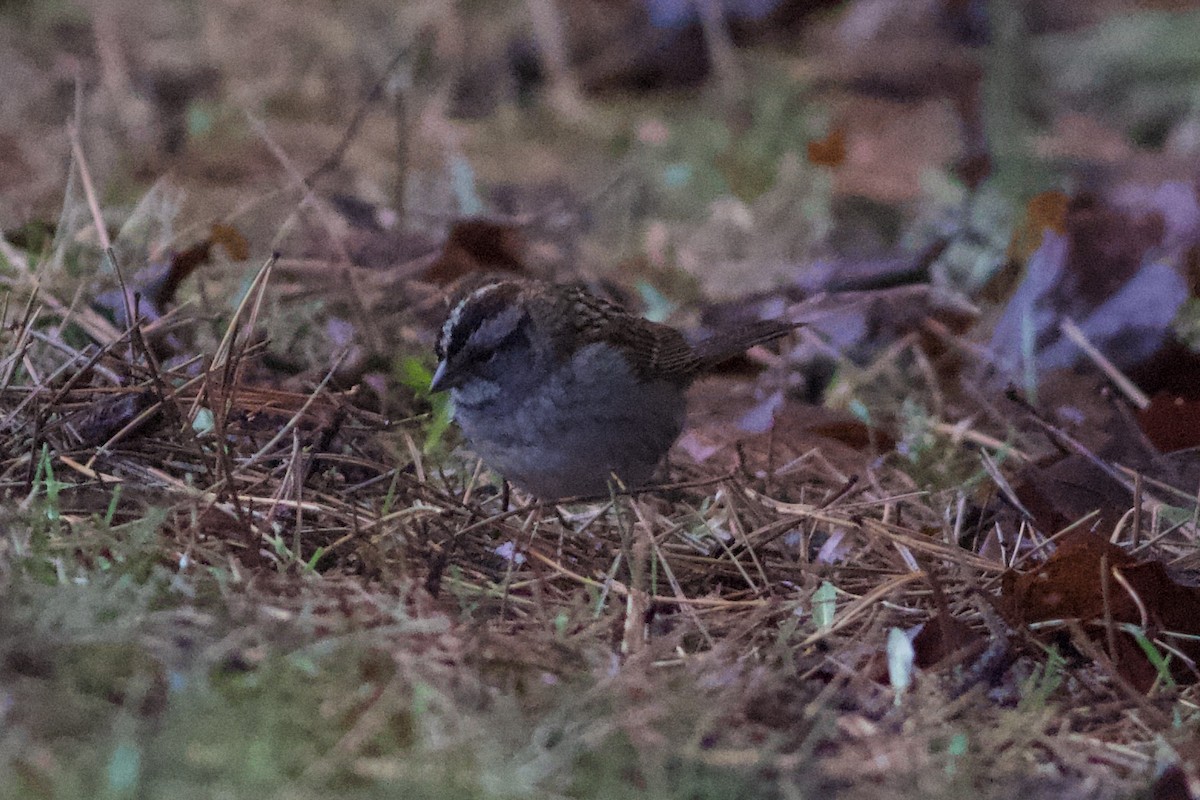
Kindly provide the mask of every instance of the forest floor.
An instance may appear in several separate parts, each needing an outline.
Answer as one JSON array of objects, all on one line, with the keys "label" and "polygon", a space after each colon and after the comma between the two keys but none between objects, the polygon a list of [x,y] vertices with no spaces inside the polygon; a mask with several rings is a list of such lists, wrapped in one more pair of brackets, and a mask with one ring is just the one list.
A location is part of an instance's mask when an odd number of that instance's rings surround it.
[{"label": "forest floor", "polygon": [[[0,415],[0,798],[954,798],[1200,798],[1200,524],[1200,304],[1200,8],[1188,3],[859,0],[781,3],[764,19],[732,1],[729,29],[704,32],[689,4],[626,3],[451,4],[445,0],[167,3],[8,2],[0,17]],[[822,291],[831,311],[778,348],[760,349],[693,387],[689,424],[654,490],[555,506],[507,490],[460,441],[446,399],[429,393],[435,335],[455,280],[496,270],[587,285],[692,333],[791,311]]]}]

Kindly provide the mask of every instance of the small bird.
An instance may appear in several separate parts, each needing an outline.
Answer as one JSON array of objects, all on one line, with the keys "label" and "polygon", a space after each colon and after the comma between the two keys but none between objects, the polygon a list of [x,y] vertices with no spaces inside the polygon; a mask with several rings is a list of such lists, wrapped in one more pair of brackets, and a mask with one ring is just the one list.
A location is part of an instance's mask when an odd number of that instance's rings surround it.
[{"label": "small bird", "polygon": [[522,279],[500,279],[475,289],[454,304],[440,331],[435,351],[439,361],[431,383],[434,391],[450,390],[457,420],[472,449],[492,468],[518,487],[541,499],[608,495],[614,475],[626,487],[644,486],[684,427],[687,387],[708,369],[758,344],[782,337],[800,324],[781,320],[753,322],[715,335],[693,346],[678,329],[639,317],[579,287]]}]

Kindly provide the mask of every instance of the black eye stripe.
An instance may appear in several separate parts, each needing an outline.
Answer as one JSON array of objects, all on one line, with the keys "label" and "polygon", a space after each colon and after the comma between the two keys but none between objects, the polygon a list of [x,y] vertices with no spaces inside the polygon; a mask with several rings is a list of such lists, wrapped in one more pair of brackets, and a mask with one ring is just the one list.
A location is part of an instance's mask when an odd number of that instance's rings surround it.
[{"label": "black eye stripe", "polygon": [[529,348],[529,333],[525,325],[517,325],[502,338],[489,346],[482,348],[472,343],[465,345],[452,359],[459,369],[468,369],[477,368],[492,363],[505,351],[515,346],[524,349]]},{"label": "black eye stripe", "polygon": [[489,320],[512,308],[520,289],[517,284],[498,284],[476,292],[465,300],[452,313],[451,317],[454,321],[449,330],[444,332],[439,341],[442,351],[442,358],[452,358],[461,353],[472,335]]},{"label": "black eye stripe", "polygon": [[528,342],[528,334],[523,326],[517,326],[492,347],[486,351],[478,354],[478,361],[489,361],[496,357],[500,351],[520,342]]}]

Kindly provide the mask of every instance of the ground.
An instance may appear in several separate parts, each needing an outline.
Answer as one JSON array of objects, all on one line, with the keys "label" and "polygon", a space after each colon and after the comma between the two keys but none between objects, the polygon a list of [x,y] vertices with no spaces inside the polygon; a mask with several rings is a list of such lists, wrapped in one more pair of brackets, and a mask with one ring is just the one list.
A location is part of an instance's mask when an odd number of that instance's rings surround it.
[{"label": "ground", "polygon": [[[1197,797],[1197,414],[1195,272],[1200,259],[1198,9],[1187,3],[1044,3],[863,0],[782,3],[768,19],[748,19],[734,2],[723,26],[653,27],[673,6],[534,0],[501,8],[445,0],[194,4],[50,0],[0,8],[0,287],[0,797],[836,798]],[[454,282],[496,269],[586,285],[696,335],[753,317],[823,312],[778,348],[758,349],[692,388],[690,422],[652,491],[553,505],[505,489],[460,440],[444,397],[428,393],[434,337]]]}]

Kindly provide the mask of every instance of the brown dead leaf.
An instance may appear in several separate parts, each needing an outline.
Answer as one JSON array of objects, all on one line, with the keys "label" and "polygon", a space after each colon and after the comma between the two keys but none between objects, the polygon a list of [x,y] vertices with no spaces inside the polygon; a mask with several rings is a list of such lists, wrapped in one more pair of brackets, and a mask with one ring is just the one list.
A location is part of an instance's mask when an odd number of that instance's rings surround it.
[{"label": "brown dead leaf", "polygon": [[[1200,635],[1200,587],[1182,585],[1171,578],[1161,561],[1140,561],[1099,535],[1083,532],[1063,540],[1056,551],[1044,563],[1023,573],[1009,571],[1002,577],[999,607],[1012,624],[1028,625],[1049,620],[1078,620],[1084,623],[1090,636],[1101,646],[1115,648],[1116,652],[1107,653],[1122,675],[1139,689],[1148,690],[1158,676],[1156,668],[1149,662],[1135,638],[1118,627],[1123,623],[1140,626],[1149,639],[1164,631],[1194,636]],[[1200,658],[1200,642],[1173,638],[1172,645],[1194,661]],[[1172,662],[1174,679],[1181,682],[1193,682],[1196,676],[1175,658]]]},{"label": "brown dead leaf", "polygon": [[1149,800],[1200,800],[1200,743],[1192,738],[1174,743],[1174,748],[1178,761],[1166,768],[1150,788]]},{"label": "brown dead leaf", "polygon": [[514,226],[478,218],[458,220],[452,225],[441,253],[424,274],[425,279],[436,284],[447,285],[455,282],[472,273],[483,272],[509,272],[521,274],[526,272],[523,259],[524,239],[519,229]]},{"label": "brown dead leaf", "polygon": [[231,260],[243,261],[249,258],[249,244],[239,231],[232,226],[218,223],[211,226],[210,233],[207,238],[175,254],[170,262],[169,269],[157,294],[152,299],[157,307],[162,308],[172,303],[180,285],[188,277],[198,268],[210,260],[214,246],[219,245],[223,247]]},{"label": "brown dead leaf", "polygon": [[1200,355],[1187,347],[1187,345],[1172,337],[1166,343],[1154,356],[1138,366],[1128,370],[1127,375],[1144,391],[1152,395],[1162,392],[1187,398],[1200,399]]},{"label": "brown dead leaf", "polygon": [[[1024,573],[1009,571],[1002,579],[1002,608],[1022,625],[1053,619],[1077,619],[1092,620],[1103,617],[1105,612],[1100,569],[1102,561],[1107,558],[1109,568],[1126,568],[1136,563],[1134,558],[1099,535],[1085,533],[1066,538],[1044,563]],[[1121,604],[1113,606],[1114,615],[1135,610],[1126,597]]]},{"label": "brown dead leaf", "polygon": [[982,638],[966,624],[954,617],[947,614],[939,613],[927,622],[915,636],[912,643],[915,653],[915,665],[924,670],[935,668],[945,660],[965,651],[979,642]]},{"label": "brown dead leaf", "polygon": [[[1168,339],[1171,324],[1187,296],[1184,254],[1200,238],[1200,205],[1191,189],[1175,182],[1152,189],[1116,191],[1111,199],[1084,193],[1069,200],[1064,221],[1065,234],[1048,225],[1042,227],[1043,240],[1024,265],[1024,275],[995,326],[990,344],[995,364],[1008,380],[1019,374],[1027,358],[1028,342],[1032,339],[1039,371],[1069,368],[1086,359],[1083,350],[1060,330],[1064,320],[1074,320],[1085,339],[1119,369],[1129,369],[1148,360]],[[1046,199],[1051,212],[1057,200]]]},{"label": "brown dead leaf", "polygon": [[1153,397],[1149,406],[1138,412],[1137,417],[1142,431],[1147,437],[1160,451],[1165,453],[1200,446],[1200,399],[1189,399],[1175,395],[1160,393]]},{"label": "brown dead leaf", "polygon": [[1071,239],[1071,250],[1067,269],[1072,278],[1065,287],[1083,303],[1095,305],[1110,297],[1137,273],[1148,250],[1161,242],[1165,231],[1165,219],[1156,211],[1140,214],[1115,207],[1092,195],[1083,194],[1072,199],[1067,209],[1066,226]]},{"label": "brown dead leaf", "polygon": [[1158,777],[1150,788],[1149,797],[1153,800],[1195,800],[1197,795],[1189,790],[1189,783],[1187,775],[1179,765],[1171,765]]},{"label": "brown dead leaf", "polygon": [[810,164],[823,167],[836,168],[845,162],[847,150],[845,128],[838,126],[831,129],[823,139],[808,141],[807,146],[807,158]]},{"label": "brown dead leaf", "polygon": [[1018,499],[1030,512],[1038,529],[1046,533],[1052,533],[1062,529],[1091,513],[1098,512],[1088,528],[1100,530],[1112,530],[1132,504],[1132,496],[1123,486],[1083,455],[1071,454],[1047,466],[1029,465],[1023,469],[1013,486]]}]

